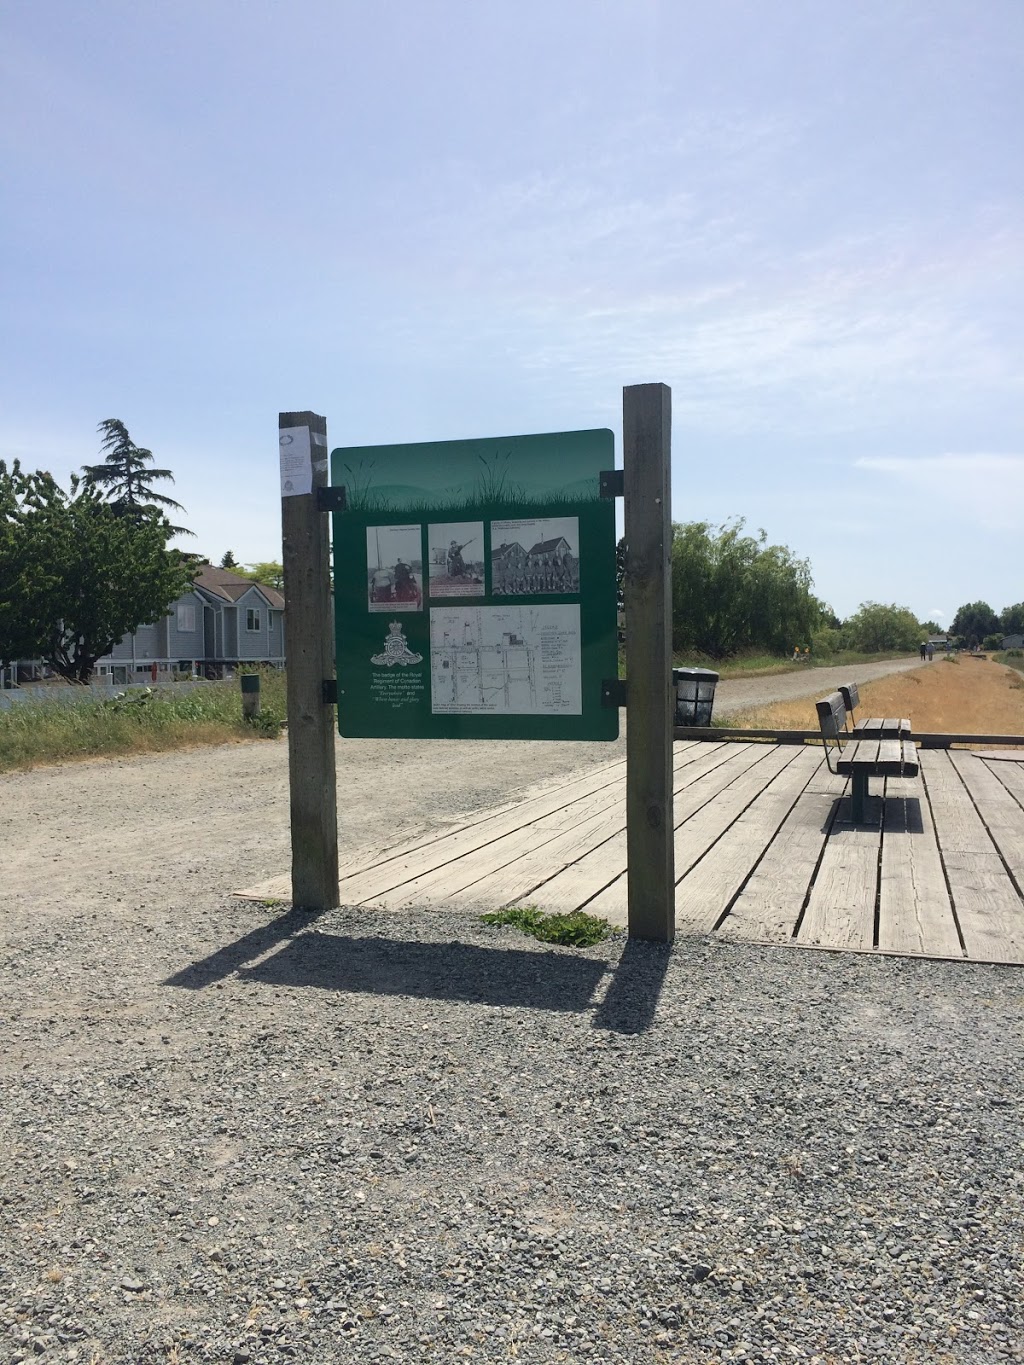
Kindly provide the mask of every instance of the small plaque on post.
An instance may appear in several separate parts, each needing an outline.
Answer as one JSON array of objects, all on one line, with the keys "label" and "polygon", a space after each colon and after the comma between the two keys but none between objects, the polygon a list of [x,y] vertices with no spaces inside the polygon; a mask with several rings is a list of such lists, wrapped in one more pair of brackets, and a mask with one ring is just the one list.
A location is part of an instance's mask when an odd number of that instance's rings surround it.
[{"label": "small plaque on post", "polygon": [[281,492],[282,497],[310,494],[312,490],[312,462],[310,429],[304,426],[279,429]]}]

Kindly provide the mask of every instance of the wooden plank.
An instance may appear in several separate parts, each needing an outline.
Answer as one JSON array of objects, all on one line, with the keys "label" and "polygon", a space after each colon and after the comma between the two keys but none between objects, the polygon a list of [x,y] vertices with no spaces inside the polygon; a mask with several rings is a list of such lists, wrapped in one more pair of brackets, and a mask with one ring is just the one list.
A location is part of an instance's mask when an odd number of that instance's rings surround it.
[{"label": "wooden plank", "polygon": [[[575,863],[557,872],[530,895],[529,900],[547,910],[567,911],[586,905],[627,870],[628,838],[624,830],[583,853]],[[678,791],[673,794],[677,820],[683,821],[711,800],[753,762],[776,751],[771,749],[758,753],[755,746],[730,746],[726,748],[735,751],[704,766],[691,765],[677,777]]]},{"label": "wooden plank", "polygon": [[572,785],[542,792],[532,799],[503,810],[498,814],[451,833],[442,829],[426,842],[419,840],[391,855],[386,860],[343,879],[340,887],[344,904],[356,904],[374,900],[414,877],[443,865],[530,824],[537,819],[569,807],[576,807],[596,791],[620,787],[622,782],[621,764],[615,764],[617,771],[602,769],[595,773],[590,773]]},{"label": "wooden plank", "polygon": [[[599,839],[625,828],[625,796],[620,784],[591,795],[587,802],[575,802],[572,808],[574,817],[568,831],[562,824],[551,827],[531,822],[456,858],[447,858],[441,864],[395,886],[381,899],[387,906],[402,907],[436,899],[445,900],[493,875],[502,873],[526,854],[533,853],[557,869],[573,859],[573,852],[592,837]],[[502,899],[514,899],[511,892]]]},{"label": "wooden plank", "polygon": [[878,945],[881,950],[953,957],[964,956],[945,879],[930,809],[921,782],[905,778],[889,778],[885,785],[878,935]]},{"label": "wooden plank", "polygon": [[671,682],[672,646],[671,593],[671,390],[664,384],[626,386],[623,391],[623,415],[625,570],[623,583],[628,691],[627,756],[627,838],[629,857],[629,936],[668,943],[674,936],[674,900],[672,756],[674,705]]},{"label": "wooden plank", "polygon": [[949,758],[974,800],[991,837],[1017,883],[1018,892],[1024,885],[1024,809],[988,767],[961,751],[952,751]]},{"label": "wooden plank", "polygon": [[876,795],[866,801],[866,824],[851,824],[850,798],[842,797],[837,817],[829,834],[798,932],[798,941],[841,948],[871,948],[874,944],[874,915],[878,878],[879,849],[881,840],[881,799]]},{"label": "wooden plank", "polygon": [[339,905],[337,798],[335,760],[334,709],[323,702],[322,681],[335,678],[329,546],[327,516],[317,508],[317,490],[327,485],[326,419],[311,412],[279,413],[279,429],[290,442],[296,429],[308,428],[311,452],[311,492],[281,496],[287,668],[288,756],[293,905],[323,911]]},{"label": "wooden plank", "polygon": [[[1024,764],[994,759],[993,765],[988,769],[1013,796],[1019,801],[1024,802]],[[974,755],[976,760],[980,755]]]},{"label": "wooden plank", "polygon": [[698,862],[715,841],[720,838],[764,789],[795,757],[797,750],[773,748],[733,778],[731,782],[720,790],[714,801],[706,803],[677,823],[675,856],[677,873],[680,879]]},{"label": "wooden plank", "polygon": [[1024,962],[1024,907],[948,753],[929,751],[922,758],[922,772],[955,912],[968,957],[993,961]]},{"label": "wooden plank", "polygon": [[698,932],[710,932],[761,858],[806,785],[811,769],[798,750],[785,755],[786,761],[773,773],[766,771],[766,765],[759,765],[755,771],[758,776],[767,777],[767,783],[707,853],[688,869],[677,885],[677,923]]},{"label": "wooden plank", "polygon": [[768,847],[762,859],[733,905],[719,932],[725,938],[777,942],[791,941],[820,858],[835,805],[846,789],[846,779],[830,773],[819,749],[815,766],[802,793]]}]

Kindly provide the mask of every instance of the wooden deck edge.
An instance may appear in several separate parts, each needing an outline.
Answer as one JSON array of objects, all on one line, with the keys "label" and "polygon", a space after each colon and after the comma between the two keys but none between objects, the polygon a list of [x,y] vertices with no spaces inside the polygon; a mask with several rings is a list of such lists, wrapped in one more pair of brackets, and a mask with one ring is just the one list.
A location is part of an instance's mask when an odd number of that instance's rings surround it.
[{"label": "wooden deck edge", "polygon": [[[750,937],[734,937],[724,938],[716,933],[693,935],[697,937],[713,938],[718,942],[732,946],[754,946],[787,950],[794,949],[827,953],[848,953],[863,957],[907,959],[929,962],[948,962],[960,965],[981,965],[1016,968],[1024,967],[1024,959],[1009,959],[985,957],[973,957],[962,954],[934,954],[910,950],[888,949],[877,947],[866,948],[805,942],[795,939],[787,941],[766,940]],[[678,940],[686,936],[685,930],[679,933]]]},{"label": "wooden deck edge", "polygon": [[[678,727],[674,728],[674,740],[743,741],[800,744],[822,742],[820,729],[806,730],[740,729],[725,727]],[[924,748],[946,749],[953,745],[982,744],[989,745],[1024,746],[1024,735],[1007,735],[923,733],[909,736],[915,745]]]}]

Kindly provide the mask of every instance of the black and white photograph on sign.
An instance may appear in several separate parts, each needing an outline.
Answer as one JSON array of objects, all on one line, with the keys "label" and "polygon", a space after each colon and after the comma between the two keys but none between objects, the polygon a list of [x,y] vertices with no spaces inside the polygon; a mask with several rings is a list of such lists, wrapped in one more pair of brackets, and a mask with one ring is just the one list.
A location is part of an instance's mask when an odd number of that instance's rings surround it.
[{"label": "black and white photograph on sign", "polygon": [[492,521],[491,526],[491,593],[496,596],[517,596],[551,594],[567,595],[578,594],[580,590],[579,527],[577,517],[561,517]]},{"label": "black and white photograph on sign", "polygon": [[483,596],[485,591],[484,530],[482,522],[428,524],[429,567],[427,571],[430,598],[451,597]]},{"label": "black and white photograph on sign", "polygon": [[579,604],[511,605],[495,606],[430,607],[431,710],[433,714],[520,715],[582,715],[580,615]]},{"label": "black and white photograph on sign", "polygon": [[420,525],[383,525],[367,527],[368,608],[370,612],[419,611],[423,604],[423,569]]}]

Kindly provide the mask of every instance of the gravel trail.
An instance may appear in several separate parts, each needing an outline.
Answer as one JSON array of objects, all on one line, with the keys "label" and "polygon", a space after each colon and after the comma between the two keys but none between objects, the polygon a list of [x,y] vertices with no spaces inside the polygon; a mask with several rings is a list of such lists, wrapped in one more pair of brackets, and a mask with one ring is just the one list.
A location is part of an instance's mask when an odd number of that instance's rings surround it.
[{"label": "gravel trail", "polygon": [[720,681],[716,688],[715,715],[744,710],[778,701],[786,701],[812,696],[821,697],[850,681],[861,684],[895,673],[928,666],[917,659],[901,659],[832,667],[805,667],[789,673],[770,676],[730,679]]},{"label": "gravel trail", "polygon": [[[4,1046],[0,1058],[0,1361],[157,1362],[509,1361],[680,1362],[750,1361],[1021,1362],[1024,1223],[1021,1104],[1024,979],[1018,969],[680,941],[672,951],[615,940],[584,952],[553,948],[453,913],[337,911],[318,918],[231,899],[229,891],[288,865],[284,745],[265,743],[0,776],[0,1021]],[[553,773],[615,758],[622,746],[364,745],[343,745],[342,800],[347,838],[366,844],[509,798]]]}]

